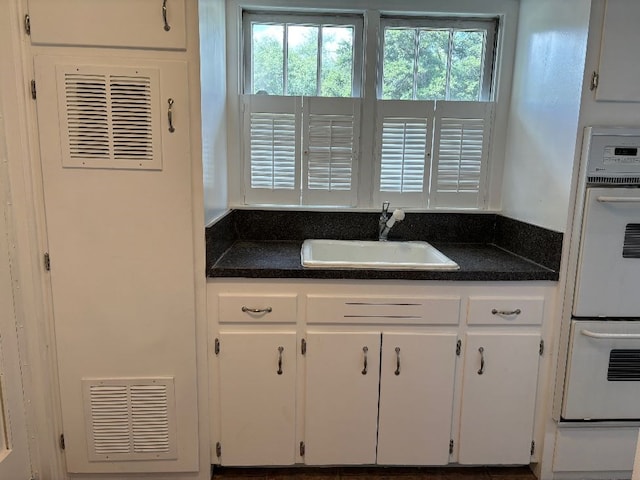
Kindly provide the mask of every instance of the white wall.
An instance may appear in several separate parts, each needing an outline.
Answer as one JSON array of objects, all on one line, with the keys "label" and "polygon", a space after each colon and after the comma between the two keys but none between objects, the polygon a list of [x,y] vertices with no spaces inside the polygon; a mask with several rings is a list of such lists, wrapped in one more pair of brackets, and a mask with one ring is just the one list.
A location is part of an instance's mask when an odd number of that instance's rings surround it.
[{"label": "white wall", "polygon": [[505,159],[502,203],[504,215],[560,232],[566,231],[577,137],[579,129],[580,99],[583,80],[591,2],[580,0],[521,0],[520,16]]},{"label": "white wall", "polygon": [[228,205],[227,197],[226,88],[225,0],[199,0],[199,6],[201,73],[201,87],[202,149],[205,214],[205,226],[226,212]]}]

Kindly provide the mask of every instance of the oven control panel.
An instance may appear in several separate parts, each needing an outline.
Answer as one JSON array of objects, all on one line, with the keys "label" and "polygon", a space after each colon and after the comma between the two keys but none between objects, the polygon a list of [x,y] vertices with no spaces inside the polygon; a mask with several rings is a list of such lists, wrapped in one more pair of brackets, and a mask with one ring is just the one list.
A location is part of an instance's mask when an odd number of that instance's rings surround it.
[{"label": "oven control panel", "polygon": [[584,150],[587,156],[587,183],[627,184],[640,184],[640,129],[608,127],[589,127],[586,132]]}]

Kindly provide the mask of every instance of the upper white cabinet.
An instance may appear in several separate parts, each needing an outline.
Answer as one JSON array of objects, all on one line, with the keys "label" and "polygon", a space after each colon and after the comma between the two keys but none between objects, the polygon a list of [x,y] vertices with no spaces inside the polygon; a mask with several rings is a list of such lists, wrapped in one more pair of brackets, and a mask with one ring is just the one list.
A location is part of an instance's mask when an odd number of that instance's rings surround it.
[{"label": "upper white cabinet", "polygon": [[119,47],[165,49],[186,49],[186,25],[185,0],[29,0],[29,13],[31,28],[31,40],[34,44],[72,46]]},{"label": "upper white cabinet", "polygon": [[640,54],[638,47],[640,43],[640,29],[638,29],[638,20],[640,16],[640,3],[636,0],[607,0],[606,5],[598,73],[599,77],[598,86],[595,92],[595,100],[604,101],[639,102],[640,98]]}]

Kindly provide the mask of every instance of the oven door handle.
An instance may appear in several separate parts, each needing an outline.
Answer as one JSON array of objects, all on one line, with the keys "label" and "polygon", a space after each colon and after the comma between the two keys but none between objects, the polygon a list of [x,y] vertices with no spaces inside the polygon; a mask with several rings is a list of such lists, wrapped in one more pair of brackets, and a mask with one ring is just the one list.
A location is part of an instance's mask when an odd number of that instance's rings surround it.
[{"label": "oven door handle", "polygon": [[622,197],[602,196],[598,196],[597,201],[601,203],[640,203],[640,197]]},{"label": "oven door handle", "polygon": [[599,339],[640,339],[640,334],[613,333],[599,333],[581,329],[581,334],[592,338]]}]

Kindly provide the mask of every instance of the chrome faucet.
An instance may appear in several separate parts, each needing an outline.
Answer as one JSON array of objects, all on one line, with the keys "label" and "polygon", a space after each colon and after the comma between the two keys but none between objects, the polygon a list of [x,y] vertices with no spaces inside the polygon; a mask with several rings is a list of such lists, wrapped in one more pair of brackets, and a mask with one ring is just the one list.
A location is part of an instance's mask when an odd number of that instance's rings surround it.
[{"label": "chrome faucet", "polygon": [[387,241],[387,237],[389,232],[396,222],[401,221],[405,218],[405,213],[400,209],[395,209],[391,216],[388,212],[390,205],[390,201],[384,201],[382,207],[382,211],[379,220],[379,241]]}]

